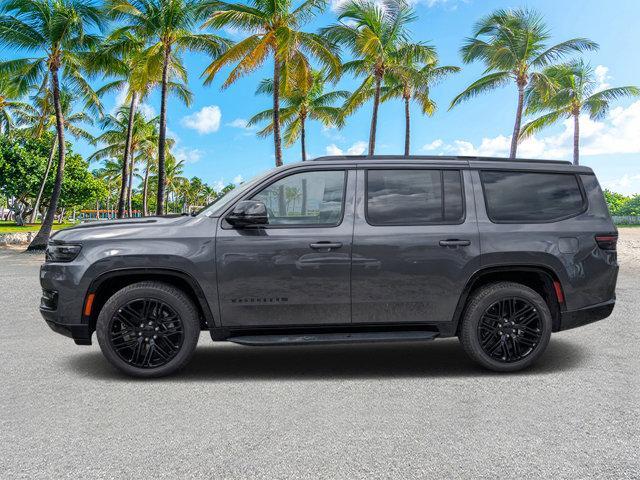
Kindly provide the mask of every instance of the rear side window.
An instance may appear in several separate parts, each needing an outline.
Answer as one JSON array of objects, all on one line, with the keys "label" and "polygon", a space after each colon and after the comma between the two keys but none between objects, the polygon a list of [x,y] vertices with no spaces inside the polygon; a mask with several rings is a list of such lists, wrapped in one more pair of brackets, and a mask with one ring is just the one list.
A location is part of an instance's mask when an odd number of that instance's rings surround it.
[{"label": "rear side window", "polygon": [[487,210],[490,219],[495,222],[514,222],[531,223],[552,222],[573,216],[582,212],[586,206],[581,189],[576,176],[572,174],[502,171],[482,171],[481,175]]},{"label": "rear side window", "polygon": [[372,169],[367,171],[367,221],[372,225],[415,225],[439,223],[459,223],[463,216],[463,201],[461,177],[460,171],[456,170],[417,169],[397,170],[384,170]]}]

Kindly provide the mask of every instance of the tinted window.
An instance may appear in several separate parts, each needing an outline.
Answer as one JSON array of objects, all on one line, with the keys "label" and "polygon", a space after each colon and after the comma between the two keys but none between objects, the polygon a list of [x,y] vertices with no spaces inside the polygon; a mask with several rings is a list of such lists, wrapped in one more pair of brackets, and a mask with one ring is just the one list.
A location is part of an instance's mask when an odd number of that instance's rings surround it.
[{"label": "tinted window", "polygon": [[267,206],[269,225],[336,225],[341,221],[344,197],[345,177],[345,171],[314,171],[294,174],[277,181],[267,187],[252,198],[261,201]]},{"label": "tinted window", "polygon": [[454,223],[460,220],[463,214],[461,177],[459,171],[423,170],[414,169],[408,170],[372,170],[367,171],[367,219],[370,224],[377,225],[411,225],[450,222]]},{"label": "tinted window", "polygon": [[486,171],[481,174],[489,217],[494,221],[501,222],[546,222],[556,220],[578,214],[583,210],[584,204],[582,194],[576,176],[572,174],[523,172]]}]

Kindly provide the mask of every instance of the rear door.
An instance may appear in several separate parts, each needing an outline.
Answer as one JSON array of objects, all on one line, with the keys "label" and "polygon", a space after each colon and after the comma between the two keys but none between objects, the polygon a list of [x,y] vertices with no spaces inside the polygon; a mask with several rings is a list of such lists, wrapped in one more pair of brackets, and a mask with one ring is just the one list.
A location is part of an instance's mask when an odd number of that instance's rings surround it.
[{"label": "rear door", "polygon": [[354,210],[355,171],[342,167],[310,167],[282,173],[267,184],[256,188],[239,200],[251,199],[265,202],[268,211],[269,225],[258,228],[233,229],[222,217],[216,240],[216,259],[218,276],[221,323],[225,326],[237,327],[336,324],[345,324],[351,322],[350,273]]},{"label": "rear door", "polygon": [[353,323],[382,323],[451,322],[458,300],[467,280],[479,266],[480,250],[473,193],[467,163],[459,162],[459,167],[443,166],[404,166],[382,167],[372,166],[358,171],[358,201],[356,209],[352,265]]}]

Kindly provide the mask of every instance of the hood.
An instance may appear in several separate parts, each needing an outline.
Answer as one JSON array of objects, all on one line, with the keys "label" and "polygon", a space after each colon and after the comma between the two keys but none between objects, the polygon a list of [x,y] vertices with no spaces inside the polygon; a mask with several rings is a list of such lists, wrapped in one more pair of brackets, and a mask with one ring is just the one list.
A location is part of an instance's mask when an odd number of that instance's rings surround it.
[{"label": "hood", "polygon": [[51,242],[76,242],[87,240],[115,238],[120,238],[130,236],[140,237],[139,236],[149,230],[153,230],[157,233],[158,227],[173,227],[182,225],[188,223],[194,219],[194,217],[176,214],[164,216],[114,220],[99,220],[88,222],[84,222],[78,225],[62,230],[55,232],[51,237]]}]

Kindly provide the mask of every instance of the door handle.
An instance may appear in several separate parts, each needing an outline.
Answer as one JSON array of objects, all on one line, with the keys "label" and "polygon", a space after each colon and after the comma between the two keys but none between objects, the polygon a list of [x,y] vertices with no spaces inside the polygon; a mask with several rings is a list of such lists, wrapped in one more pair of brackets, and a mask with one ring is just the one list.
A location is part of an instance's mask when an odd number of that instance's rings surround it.
[{"label": "door handle", "polygon": [[467,246],[471,244],[470,240],[456,239],[448,239],[446,240],[441,240],[439,241],[439,245],[445,247]]},{"label": "door handle", "polygon": [[321,241],[319,242],[309,244],[309,247],[313,249],[326,250],[337,249],[343,246],[341,242],[335,242]]}]

